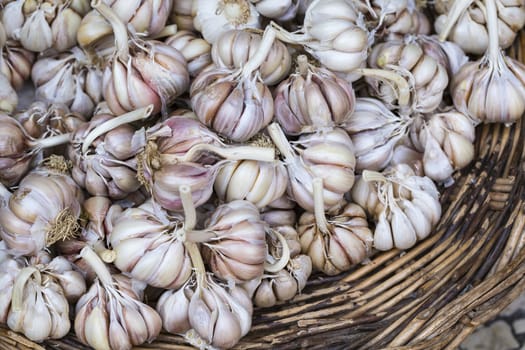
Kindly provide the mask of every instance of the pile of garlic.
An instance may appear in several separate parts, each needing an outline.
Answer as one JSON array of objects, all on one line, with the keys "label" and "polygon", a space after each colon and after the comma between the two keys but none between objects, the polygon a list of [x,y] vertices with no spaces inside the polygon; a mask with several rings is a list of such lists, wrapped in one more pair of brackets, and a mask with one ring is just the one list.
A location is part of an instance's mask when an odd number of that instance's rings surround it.
[{"label": "pile of garlic", "polygon": [[[0,284],[0,323],[36,342],[62,338],[72,331],[81,342],[96,349],[128,349],[153,340],[163,331],[180,335],[189,343],[204,348],[231,348],[250,331],[254,308],[289,302],[304,289],[312,272],[334,275],[345,272],[380,250],[408,249],[431,234],[441,217],[439,190],[453,184],[455,173],[473,160],[477,124],[499,122],[509,126],[525,112],[525,67],[504,53],[525,23],[525,1],[438,1],[424,9],[416,0],[137,0],[13,0],[1,2],[0,21]],[[18,92],[32,84],[35,99],[30,105],[18,106]]]}]

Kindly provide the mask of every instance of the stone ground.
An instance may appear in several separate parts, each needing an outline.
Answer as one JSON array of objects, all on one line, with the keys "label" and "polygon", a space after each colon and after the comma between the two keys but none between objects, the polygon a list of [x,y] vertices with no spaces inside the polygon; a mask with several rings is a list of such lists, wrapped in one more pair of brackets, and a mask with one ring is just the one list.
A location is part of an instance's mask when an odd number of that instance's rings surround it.
[{"label": "stone ground", "polygon": [[494,320],[479,328],[461,344],[460,350],[525,350],[525,293],[510,305]]}]

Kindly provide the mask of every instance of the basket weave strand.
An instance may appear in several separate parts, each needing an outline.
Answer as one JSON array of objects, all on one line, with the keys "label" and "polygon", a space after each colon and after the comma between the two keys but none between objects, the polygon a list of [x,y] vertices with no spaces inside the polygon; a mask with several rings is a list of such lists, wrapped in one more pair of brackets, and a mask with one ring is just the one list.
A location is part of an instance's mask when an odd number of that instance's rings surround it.
[{"label": "basket weave strand", "polygon": [[[366,264],[358,266],[349,272],[335,277],[315,276],[308,284],[304,291],[291,302],[268,309],[256,309],[251,332],[237,345],[235,349],[363,349],[417,350],[454,349],[480,325],[492,319],[521,294],[525,291],[525,203],[524,176],[524,123],[520,121],[510,127],[496,124],[479,126],[477,131],[476,160],[469,168],[455,175],[455,184],[442,192],[443,216],[433,236],[406,252],[392,251],[377,254]],[[0,328],[0,349],[41,349],[43,348],[10,331]],[[180,336],[163,334],[153,343],[144,345],[137,349],[191,349]],[[87,348],[71,335],[65,339],[48,341],[46,345],[63,349],[80,349]],[[509,53],[524,63],[525,36],[522,32]]]}]

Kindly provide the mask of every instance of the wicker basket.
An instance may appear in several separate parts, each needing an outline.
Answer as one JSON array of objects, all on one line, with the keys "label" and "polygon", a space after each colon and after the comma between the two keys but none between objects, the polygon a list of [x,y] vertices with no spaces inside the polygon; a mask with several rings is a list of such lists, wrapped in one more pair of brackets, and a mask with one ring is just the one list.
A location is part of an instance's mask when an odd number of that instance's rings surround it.
[{"label": "wicker basket", "polygon": [[[369,263],[357,267],[345,274],[334,277],[319,276],[312,278],[305,290],[290,303],[268,309],[256,309],[251,332],[237,345],[237,349],[386,349],[409,350],[454,349],[478,326],[492,319],[525,290],[525,229],[524,147],[525,123],[521,121],[510,127],[497,124],[480,126],[477,131],[476,160],[468,169],[455,176],[456,183],[444,191],[441,198],[444,210],[442,219],[433,236],[406,252],[391,251],[375,255]],[[43,349],[43,346],[64,349],[86,349],[73,335],[63,339],[38,345],[4,328],[0,328],[0,349]],[[141,349],[191,349],[180,336],[162,334],[154,343],[143,345]],[[510,53],[524,63],[525,45],[525,33],[522,31]]]}]

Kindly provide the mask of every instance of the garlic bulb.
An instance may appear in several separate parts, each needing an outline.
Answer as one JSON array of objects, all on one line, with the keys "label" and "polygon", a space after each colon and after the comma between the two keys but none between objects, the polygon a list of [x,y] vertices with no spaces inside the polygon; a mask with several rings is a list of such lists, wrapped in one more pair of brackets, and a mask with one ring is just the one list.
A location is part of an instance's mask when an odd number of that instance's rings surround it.
[{"label": "garlic bulb", "polygon": [[91,195],[100,196],[107,196],[113,199],[123,199],[129,194],[139,190],[142,185],[136,176],[137,172],[137,162],[136,155],[144,149],[146,142],[145,129],[135,130],[130,124],[115,125],[119,118],[123,120],[130,119],[143,119],[149,116],[152,108],[142,108],[116,118],[109,114],[100,114],[93,117],[90,122],[80,125],[72,135],[72,141],[68,149],[68,155],[73,164],[72,176],[79,186],[86,189]]},{"label": "garlic bulb", "polygon": [[330,218],[326,218],[323,202],[323,183],[320,178],[316,178],[313,183],[315,204],[314,213],[306,212],[300,217],[297,230],[300,238],[302,252],[308,255],[312,261],[313,268],[328,275],[335,275],[348,270],[351,266],[362,262],[371,252],[373,237],[372,232],[368,226],[366,214],[361,207],[353,203],[346,204],[340,209],[330,214]]},{"label": "garlic bulb", "polygon": [[376,223],[373,240],[374,247],[379,250],[389,250],[393,248],[404,249],[410,248],[418,241],[427,237],[438,222],[441,215],[441,206],[439,200],[439,193],[431,178],[416,176],[409,165],[400,164],[392,168],[388,168],[381,173],[365,170],[352,189],[351,194],[354,201],[365,209]]},{"label": "garlic bulb", "polygon": [[[441,15],[436,18],[434,26],[442,41],[448,37],[449,39],[457,44],[468,54],[482,55],[490,46],[489,41],[488,19],[489,13],[488,6],[481,1],[467,0],[452,2],[444,2],[439,4],[436,9]],[[525,4],[521,1],[511,1],[495,0],[495,5],[498,10],[497,20],[498,24],[498,30],[495,39],[503,49],[510,47],[519,31],[525,24]]]},{"label": "garlic bulb", "polygon": [[214,183],[214,190],[220,200],[230,202],[237,199],[244,199],[254,204],[259,208],[265,207],[282,196],[286,190],[288,181],[288,175],[283,163],[279,161],[269,162],[260,162],[252,160],[246,160],[229,163],[220,169]]},{"label": "garlic bulb", "polygon": [[347,80],[355,80],[359,77],[352,74],[354,69],[365,65],[366,61],[368,48],[371,44],[372,36],[370,36],[362,19],[362,15],[353,0],[316,0],[311,2],[306,11],[303,26],[299,34],[289,33],[273,24],[278,31],[278,38],[286,42],[304,45],[305,50],[317,59],[323,65],[334,72],[348,74]]},{"label": "garlic bulb", "polygon": [[16,108],[18,104],[18,96],[16,92],[12,86],[10,81],[4,74],[0,74],[0,112],[2,111],[9,112],[13,112]]},{"label": "garlic bulb", "polygon": [[189,77],[186,61],[180,52],[174,48],[161,42],[153,40],[143,41],[137,38],[129,41],[127,30],[124,23],[113,10],[100,0],[96,0],[92,4],[110,23],[114,31],[116,46],[116,52],[104,71],[103,80],[103,96],[112,112],[120,114],[153,104],[155,114],[173,102],[175,98],[185,92],[189,85]]},{"label": "garlic bulb", "polygon": [[169,20],[176,25],[179,30],[183,31],[195,31],[193,23],[193,14],[192,16],[193,2],[196,0],[173,0],[173,5],[171,13],[170,12]]},{"label": "garlic bulb", "polygon": [[226,287],[216,282],[208,275],[205,281],[202,285],[198,285],[190,300],[188,311],[188,317],[191,327],[209,344],[215,347],[224,348],[232,348],[250,329],[253,310],[252,302],[246,292],[238,286]]},{"label": "garlic bulb", "polygon": [[81,114],[87,118],[91,117],[95,107],[102,99],[102,70],[95,64],[91,63],[84,52],[80,49],[75,47],[71,50],[58,54],[40,58],[34,65],[31,72],[32,80],[36,87],[36,97],[47,102],[65,104],[72,112]]},{"label": "garlic bulb", "polygon": [[114,264],[122,271],[129,274],[133,278],[143,281],[154,287],[176,289],[180,287],[189,279],[192,269],[191,261],[184,244],[186,230],[192,230],[186,226],[183,227],[183,221],[181,216],[171,216],[150,200],[136,208],[129,208],[120,214],[115,221],[109,239],[115,255]]},{"label": "garlic bulb", "polygon": [[[157,1],[151,0],[141,0],[130,2],[126,0],[103,0],[104,4],[108,5],[118,18],[125,23],[129,24],[135,33],[151,36],[157,35],[164,29],[173,4],[173,0],[161,0]],[[84,48],[102,46],[112,35],[112,25],[107,21],[96,11],[91,11],[83,18],[78,28],[78,33],[76,33],[79,45]],[[98,6],[92,4],[93,9]]]},{"label": "garlic bulb", "polygon": [[277,21],[286,21],[293,20],[296,16],[300,5],[303,0],[284,0],[286,1],[278,0],[250,0],[251,3],[255,4],[255,7],[258,13],[268,18],[273,19]]},{"label": "garlic bulb", "polygon": [[313,190],[313,178],[320,177],[324,180],[323,201],[326,209],[336,206],[341,202],[345,193],[351,189],[354,182],[354,170],[356,163],[352,141],[346,132],[340,128],[335,128],[331,130],[325,130],[312,134],[306,134],[290,144],[278,124],[272,123],[267,129],[270,136],[282,156],[288,172],[289,182],[287,191],[289,196],[296,201],[298,205],[307,210],[313,211],[314,207]]},{"label": "garlic bulb", "polygon": [[77,234],[80,227],[78,221],[80,215],[83,196],[81,190],[68,175],[57,171],[44,168],[34,170],[24,177],[16,190],[10,198],[6,206],[0,208],[0,236],[14,253],[24,255],[33,255],[59,240],[63,240]]},{"label": "garlic bulb", "polygon": [[298,71],[291,75],[277,87],[274,94],[275,98],[275,117],[286,133],[292,135],[315,131],[322,128],[338,126],[344,123],[353,113],[355,102],[355,95],[352,85],[324,68],[318,68],[308,63],[306,55],[301,55],[297,57]]},{"label": "garlic bulb", "polygon": [[202,33],[205,40],[211,44],[214,44],[222,33],[232,29],[259,28],[261,27],[259,15],[254,6],[249,0],[193,0],[192,16],[194,17],[193,22],[195,29]]},{"label": "garlic bulb", "polygon": [[263,274],[267,249],[265,239],[266,223],[261,220],[258,209],[252,203],[242,200],[235,200],[228,203],[218,206],[205,225],[205,229],[200,232],[188,233],[188,240],[202,242],[204,261],[208,263],[215,276],[223,280],[240,282],[250,280],[259,277]]},{"label": "garlic bulb", "polygon": [[455,170],[461,169],[468,165],[474,158],[475,123],[465,115],[454,110],[449,110],[426,117],[424,121],[412,124],[411,139],[417,150],[424,153],[422,160],[425,175],[437,182],[442,182],[449,186],[453,183],[452,174]]},{"label": "garlic bulb", "polygon": [[1,46],[0,65],[0,72],[6,76],[15,90],[21,90],[26,80],[30,77],[31,69],[35,59],[34,53],[23,48],[17,41],[9,40],[6,44]]},{"label": "garlic bulb", "polygon": [[[239,30],[231,30],[221,34],[213,44],[211,52],[212,59],[216,66],[232,69],[240,68],[244,66],[248,60],[256,54],[261,45],[262,35],[258,33]],[[287,76],[291,67],[291,56],[286,46],[281,41],[274,41],[263,62],[258,69],[261,78],[264,84],[271,86],[277,84]]]},{"label": "garlic bulb", "polygon": [[391,111],[379,99],[364,97],[356,98],[355,110],[343,126],[350,136],[353,142],[356,161],[356,170],[382,170],[389,164],[392,159],[395,146],[403,140],[408,134],[409,127],[413,122],[411,118],[403,114],[398,115]]},{"label": "garlic bulb", "polygon": [[451,83],[450,89],[454,105],[458,111],[467,115],[476,121],[488,123],[499,122],[510,124],[521,118],[525,110],[525,66],[518,61],[504,55],[500,49],[497,36],[500,25],[497,16],[500,12],[496,7],[495,0],[488,0],[486,4],[487,10],[487,19],[489,38],[489,46],[485,55],[479,60],[465,64],[454,77]]},{"label": "garlic bulb", "polygon": [[2,10],[0,18],[4,25],[8,37],[20,41],[23,47],[31,51],[40,52],[53,48],[60,52],[64,51],[76,45],[76,34],[79,28],[82,17],[86,12],[89,7],[87,0],[78,0],[70,2],[60,1],[59,2],[46,0],[41,1],[15,0],[6,4]]},{"label": "garlic bulb", "polygon": [[203,39],[197,36],[194,32],[183,30],[179,30],[174,34],[165,39],[166,44],[176,49],[183,55],[187,62],[189,73],[191,77],[196,77],[203,69],[212,64],[211,53],[211,45]]},{"label": "garlic bulb", "polygon": [[[408,76],[414,90],[412,103],[414,112],[427,113],[434,111],[439,105],[443,98],[443,94],[448,85],[449,79],[447,72],[447,67],[443,65],[431,56],[426,54],[423,47],[412,37],[408,37],[403,40],[391,40],[374,46],[369,56],[368,61],[369,65],[374,68],[379,68],[394,69],[402,72]],[[367,77],[366,79],[370,86],[372,93],[382,99],[390,106],[395,104],[396,95],[388,83],[384,84],[373,78]]]},{"label": "garlic bulb", "polygon": [[97,349],[130,349],[146,342],[150,342],[159,335],[162,325],[162,320],[154,309],[140,301],[141,297],[133,286],[132,280],[122,275],[112,276],[107,268],[92,249],[86,246],[80,254],[96,272],[98,277],[86,294],[81,297],[76,305],[76,314],[74,324],[75,333],[79,340],[83,343]]},{"label": "garlic bulb", "polygon": [[36,342],[40,342],[49,339],[58,339],[63,337],[69,332],[71,324],[69,318],[69,305],[62,289],[55,279],[43,275],[37,268],[30,266],[22,268],[14,281],[11,304],[7,319],[7,325],[13,331],[22,333],[29,339]]}]

